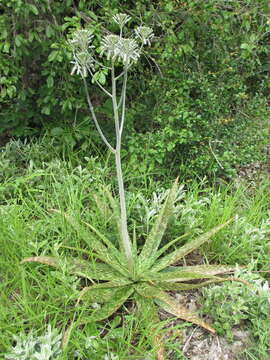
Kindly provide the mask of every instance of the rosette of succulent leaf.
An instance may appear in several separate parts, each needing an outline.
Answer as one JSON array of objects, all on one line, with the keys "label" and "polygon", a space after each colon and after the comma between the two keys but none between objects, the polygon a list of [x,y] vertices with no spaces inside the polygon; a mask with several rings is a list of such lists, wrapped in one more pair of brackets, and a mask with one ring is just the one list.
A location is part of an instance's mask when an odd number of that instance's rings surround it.
[{"label": "rosette of succulent leaf", "polygon": [[[137,304],[137,310],[143,325],[148,332],[158,355],[157,360],[165,360],[163,344],[157,331],[159,319],[158,306],[167,312],[181,319],[200,326],[213,333],[216,331],[195,313],[176,301],[168,292],[173,291],[189,291],[214,283],[219,283],[230,280],[238,280],[230,277],[221,277],[234,271],[236,267],[229,265],[195,265],[191,266],[179,265],[179,261],[208,241],[214,235],[221,230],[233,220],[231,219],[192,239],[182,246],[176,246],[187,234],[181,235],[162,246],[162,240],[174,210],[174,206],[178,190],[178,184],[176,180],[169,192],[149,232],[141,249],[138,248],[135,232],[132,247],[133,266],[130,270],[128,260],[125,256],[122,237],[120,231],[117,235],[119,246],[115,245],[102,233],[91,224],[85,222],[81,223],[73,216],[54,209],[53,212],[63,216],[84,242],[89,245],[99,261],[94,262],[76,257],[66,256],[64,261],[70,274],[79,276],[90,280],[92,284],[82,289],[78,298],[76,306],[82,301],[88,303],[90,309],[93,304],[91,314],[81,320],[79,324],[85,324],[106,319],[114,313],[129,299],[133,299]],[[117,202],[112,196],[108,189],[104,188],[105,197],[104,201],[109,206],[110,216],[118,230],[120,225],[119,208]],[[49,256],[37,256],[24,259],[21,263],[35,262],[61,269],[61,259]]]}]

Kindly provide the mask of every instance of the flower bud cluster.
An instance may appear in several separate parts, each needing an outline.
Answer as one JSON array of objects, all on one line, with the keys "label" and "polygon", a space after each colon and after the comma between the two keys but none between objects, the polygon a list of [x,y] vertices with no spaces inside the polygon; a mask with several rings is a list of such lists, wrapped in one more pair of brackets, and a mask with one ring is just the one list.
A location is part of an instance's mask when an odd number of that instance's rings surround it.
[{"label": "flower bud cluster", "polygon": [[124,65],[130,65],[130,63],[137,61],[140,55],[139,47],[137,43],[134,39],[128,38],[123,38],[117,35],[109,35],[104,37],[101,43],[101,55],[106,54],[108,60],[113,60],[113,61],[117,60],[122,61]]},{"label": "flower bud cluster", "polygon": [[91,43],[93,39],[92,33],[89,30],[84,29],[78,30],[74,33],[74,37],[69,42],[73,52],[74,61],[72,61],[73,67],[71,73],[72,76],[75,73],[79,74],[83,77],[86,77],[89,70],[94,68],[94,59],[91,50],[95,47]]},{"label": "flower bud cluster", "polygon": [[[123,62],[121,63],[125,66],[129,66],[133,63],[137,62],[140,56],[143,45],[149,45],[154,36],[152,29],[146,26],[140,26],[135,29],[135,38],[124,38],[122,35],[122,29],[132,18],[128,15],[120,13],[113,16],[112,19],[120,27],[120,35],[113,35],[115,34],[106,35],[101,41],[100,52],[100,56],[106,55],[107,60]],[[85,29],[83,30],[78,30],[74,33],[74,37],[69,42],[73,52],[73,62],[72,60],[73,68],[71,74],[77,73],[83,77],[87,76],[88,72],[93,73],[95,69],[94,65],[98,63],[94,58],[92,49],[95,47],[92,45],[93,36],[91,31]]]}]

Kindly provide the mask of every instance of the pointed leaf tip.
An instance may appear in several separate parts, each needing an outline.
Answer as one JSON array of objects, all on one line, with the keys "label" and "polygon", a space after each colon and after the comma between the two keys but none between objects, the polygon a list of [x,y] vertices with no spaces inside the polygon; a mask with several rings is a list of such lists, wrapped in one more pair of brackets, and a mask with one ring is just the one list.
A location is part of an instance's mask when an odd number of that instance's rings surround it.
[{"label": "pointed leaf tip", "polygon": [[47,256],[34,256],[36,257],[31,257],[25,258],[19,263],[22,264],[28,262],[36,262],[38,263],[52,266],[57,267],[60,265],[58,260],[56,258]]}]

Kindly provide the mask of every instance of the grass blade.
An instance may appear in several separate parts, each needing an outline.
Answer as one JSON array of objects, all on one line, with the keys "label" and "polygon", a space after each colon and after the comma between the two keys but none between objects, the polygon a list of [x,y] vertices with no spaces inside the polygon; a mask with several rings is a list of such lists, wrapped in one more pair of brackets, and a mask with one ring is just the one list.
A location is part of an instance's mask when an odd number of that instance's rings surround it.
[{"label": "grass blade", "polygon": [[159,360],[165,360],[165,350],[162,341],[161,337],[158,332],[159,330],[158,326],[160,321],[158,314],[157,307],[152,299],[147,298],[136,294],[135,298],[137,305],[139,314],[137,315],[142,322],[144,328],[148,333],[152,343],[153,348],[156,350],[157,358]]},{"label": "grass blade", "polygon": [[222,224],[217,226],[209,231],[199,236],[186,244],[179,249],[178,249],[167,255],[160,260],[156,262],[156,263],[152,268],[151,270],[155,271],[159,271],[171,265],[172,265],[182,258],[190,253],[206,242],[214,235],[222,229],[227,225],[234,219],[232,218],[226,222]]}]

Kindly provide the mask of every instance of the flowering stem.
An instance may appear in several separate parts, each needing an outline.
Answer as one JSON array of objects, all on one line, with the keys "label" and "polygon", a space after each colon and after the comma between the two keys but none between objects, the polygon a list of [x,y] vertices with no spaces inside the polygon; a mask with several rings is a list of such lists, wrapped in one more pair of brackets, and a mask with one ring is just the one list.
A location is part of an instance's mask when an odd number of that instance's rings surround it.
[{"label": "flowering stem", "polygon": [[120,211],[121,231],[122,245],[131,273],[133,272],[134,265],[131,246],[131,242],[129,237],[127,225],[127,216],[124,185],[121,163],[121,140],[122,132],[121,130],[125,115],[124,111],[125,101],[124,103],[126,89],[126,85],[123,86],[123,106],[121,124],[121,126],[119,122],[119,116],[117,100],[116,89],[116,82],[115,77],[114,64],[112,64],[112,69],[111,73],[112,79],[112,99],[114,115],[116,136],[116,148],[115,155],[117,175],[118,186],[119,190],[120,204]]},{"label": "flowering stem", "polygon": [[84,77],[83,78],[83,79],[86,95],[89,108],[91,114],[94,121],[96,127],[102,139],[109,149],[114,153],[116,153],[116,149],[113,148],[106,138],[101,129],[97,120],[93,106],[90,98],[86,81]]},{"label": "flowering stem", "polygon": [[[124,74],[123,86],[122,91],[121,97],[122,99],[122,110],[121,115],[120,132],[120,136],[122,136],[123,128],[125,117],[125,113],[126,95],[127,77],[127,69],[125,69]],[[118,106],[119,108],[119,103]]]}]

